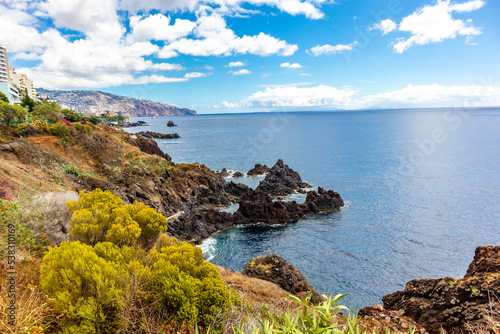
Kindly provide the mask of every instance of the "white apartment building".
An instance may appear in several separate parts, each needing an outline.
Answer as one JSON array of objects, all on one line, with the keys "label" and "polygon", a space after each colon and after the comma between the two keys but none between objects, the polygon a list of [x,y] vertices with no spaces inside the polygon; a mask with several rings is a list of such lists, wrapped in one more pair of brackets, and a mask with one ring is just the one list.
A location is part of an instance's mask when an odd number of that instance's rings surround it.
[{"label": "white apartment building", "polygon": [[8,67],[9,69],[8,62],[7,52],[6,48],[0,45],[0,82],[9,82]]},{"label": "white apartment building", "polygon": [[20,104],[20,94],[19,89],[12,85],[10,79],[8,61],[8,57],[6,48],[0,45],[0,92],[6,95],[9,100],[10,104]]}]

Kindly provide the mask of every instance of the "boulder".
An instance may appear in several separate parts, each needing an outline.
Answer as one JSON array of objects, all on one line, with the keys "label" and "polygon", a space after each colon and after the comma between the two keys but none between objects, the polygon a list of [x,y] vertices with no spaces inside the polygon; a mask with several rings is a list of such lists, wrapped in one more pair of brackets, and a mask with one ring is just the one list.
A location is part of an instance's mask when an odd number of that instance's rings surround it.
[{"label": "boulder", "polygon": [[487,246],[489,247],[478,247],[475,252],[475,256],[464,278],[460,279],[447,278],[435,279],[425,279],[413,280],[407,283],[404,291],[399,291],[383,297],[384,307],[388,310],[404,311],[404,315],[411,317],[418,323],[425,327],[429,333],[459,333],[493,332],[494,324],[500,323],[500,305],[498,297],[500,293],[500,247]]},{"label": "boulder", "polygon": [[245,266],[242,273],[244,275],[269,281],[277,285],[286,291],[305,298],[310,293],[312,294],[311,301],[314,304],[319,304],[324,300],[322,296],[316,292],[314,288],[303,274],[299,270],[282,258],[275,254],[266,254],[252,258]]},{"label": "boulder", "polygon": [[220,175],[221,177],[225,177],[224,178],[229,176],[229,174],[226,168],[224,168],[216,174]]},{"label": "boulder", "polygon": [[234,178],[240,178],[244,177],[244,174],[238,171],[237,171],[231,176]]},{"label": "boulder", "polygon": [[171,120],[169,120],[167,124],[168,127],[173,127],[178,126]]},{"label": "boulder", "polygon": [[266,176],[264,180],[262,180],[256,190],[265,192],[273,196],[285,196],[293,193],[302,188],[310,188],[310,185],[302,181],[301,176],[287,165],[284,164],[282,159],[279,159]]},{"label": "boulder", "polygon": [[256,164],[254,168],[253,168],[247,172],[247,175],[251,176],[254,175],[262,175],[269,172],[271,170],[268,166],[264,165],[264,166],[260,164]]}]

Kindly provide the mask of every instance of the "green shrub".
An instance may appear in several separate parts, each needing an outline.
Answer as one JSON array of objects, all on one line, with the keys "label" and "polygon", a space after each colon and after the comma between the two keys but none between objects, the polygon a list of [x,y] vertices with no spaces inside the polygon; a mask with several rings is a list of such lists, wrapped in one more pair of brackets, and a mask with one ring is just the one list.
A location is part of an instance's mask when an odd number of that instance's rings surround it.
[{"label": "green shrub", "polygon": [[70,134],[70,130],[68,126],[63,123],[57,123],[49,126],[49,130],[50,134],[56,136],[60,138],[63,138],[67,140]]},{"label": "green shrub", "polygon": [[151,252],[155,260],[152,267],[151,289],[150,300],[160,301],[162,308],[176,320],[191,323],[195,321],[205,324],[210,324],[216,312],[229,307],[229,293],[214,265],[204,261],[201,249],[185,242],[179,243],[175,239],[165,242],[170,245],[161,247],[160,251],[152,250]]},{"label": "green shrub", "polygon": [[65,333],[115,333],[118,323],[118,314],[123,305],[122,296],[126,288],[123,272],[123,268],[114,262],[108,261],[98,256],[93,247],[76,242],[64,242],[58,247],[50,250],[43,259],[41,271],[41,286],[50,295],[55,310],[64,316],[63,327]]},{"label": "green shrub", "polygon": [[22,123],[14,126],[14,134],[17,136],[30,136],[38,133],[39,132],[37,127],[31,123]]},{"label": "green shrub", "polygon": [[70,239],[77,240],[86,243],[90,245],[94,245],[99,242],[109,241],[121,246],[128,245],[133,245],[138,241],[144,246],[150,245],[158,236],[161,232],[165,232],[167,228],[167,219],[162,215],[157,213],[152,209],[145,205],[137,202],[133,204],[124,206],[122,200],[108,191],[104,191],[97,189],[90,193],[85,193],[81,192],[78,201],[68,202],[67,206],[72,213],[72,217],[70,223]]},{"label": "green shrub", "polygon": [[17,105],[12,105],[6,104],[2,102],[0,105],[0,119],[6,123],[8,125],[13,124],[20,123],[24,121],[27,115],[27,111],[23,108]]}]

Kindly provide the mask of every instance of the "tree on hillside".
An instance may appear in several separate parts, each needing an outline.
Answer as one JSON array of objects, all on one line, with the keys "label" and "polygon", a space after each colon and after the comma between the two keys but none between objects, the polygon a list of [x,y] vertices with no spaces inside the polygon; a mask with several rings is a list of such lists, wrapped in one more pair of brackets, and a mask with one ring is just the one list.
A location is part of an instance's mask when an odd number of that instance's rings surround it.
[{"label": "tree on hillside", "polygon": [[0,92],[0,101],[5,101],[3,102],[9,103],[9,99],[8,98],[4,93]]},{"label": "tree on hillside", "polygon": [[1,105],[0,103],[0,119],[8,125],[9,125],[14,121],[18,120],[16,121],[23,122],[27,115],[27,111],[23,108],[17,105],[11,105],[2,103]]},{"label": "tree on hillside", "polygon": [[63,109],[62,112],[64,114],[64,118],[69,121],[72,122],[78,122],[82,120],[82,116],[78,115],[77,113],[72,110],[67,109]]},{"label": "tree on hillside", "polygon": [[30,98],[26,89],[26,91],[22,99],[21,100],[21,106],[27,108],[30,113],[32,113],[34,109],[37,104],[34,100]]},{"label": "tree on hillside", "polygon": [[43,103],[36,105],[33,111],[33,115],[35,116],[44,118],[53,123],[57,122],[59,120],[64,118],[64,114],[62,113],[60,108],[58,104],[54,102],[51,102],[47,103]]}]

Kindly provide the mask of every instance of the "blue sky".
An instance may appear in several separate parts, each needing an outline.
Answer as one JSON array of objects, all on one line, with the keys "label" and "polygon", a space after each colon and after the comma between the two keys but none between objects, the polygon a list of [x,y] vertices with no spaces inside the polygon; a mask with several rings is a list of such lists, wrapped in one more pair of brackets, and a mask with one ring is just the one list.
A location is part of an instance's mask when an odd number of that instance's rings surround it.
[{"label": "blue sky", "polygon": [[36,86],[52,89],[93,89],[192,108],[200,113],[255,112],[278,110],[313,110],[485,106],[500,106],[500,19],[500,2],[492,0],[336,0],[208,0],[48,0],[42,1],[0,0],[0,43],[8,48],[10,65],[34,80]]}]

